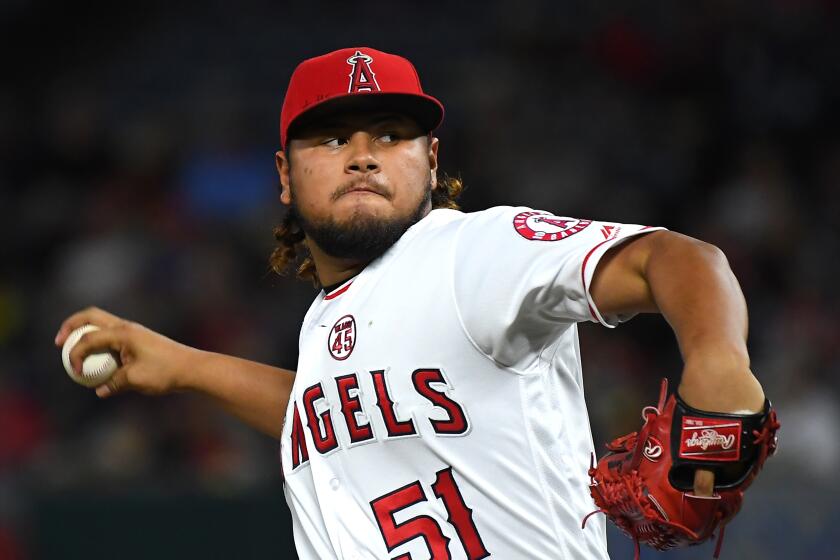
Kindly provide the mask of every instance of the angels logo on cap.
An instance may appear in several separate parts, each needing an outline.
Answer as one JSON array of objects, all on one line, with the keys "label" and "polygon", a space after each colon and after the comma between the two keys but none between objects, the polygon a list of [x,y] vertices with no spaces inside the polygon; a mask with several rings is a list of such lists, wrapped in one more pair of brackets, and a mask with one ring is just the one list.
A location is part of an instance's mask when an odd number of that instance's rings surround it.
[{"label": "angels logo on cap", "polygon": [[530,240],[547,241],[556,241],[561,240],[581,231],[591,224],[591,220],[580,219],[556,216],[544,211],[529,211],[519,213],[514,217],[513,224],[517,232],[523,237]]},{"label": "angels logo on cap", "polygon": [[375,75],[370,66],[373,61],[372,57],[366,54],[363,54],[360,50],[356,50],[354,54],[347,59],[347,63],[351,65],[352,69],[349,75],[350,81],[348,89],[348,93],[357,93],[363,91],[380,91],[380,87],[376,81]]},{"label": "angels logo on cap", "polygon": [[323,55],[308,59],[299,64],[292,74],[281,109],[280,136],[281,145],[285,150],[290,134],[294,136],[295,128],[341,110],[346,111],[377,110],[402,114],[412,117],[427,133],[435,130],[441,123],[444,113],[443,105],[437,99],[423,92],[417,71],[409,60],[401,56],[380,51],[369,47],[360,46],[337,50]]}]

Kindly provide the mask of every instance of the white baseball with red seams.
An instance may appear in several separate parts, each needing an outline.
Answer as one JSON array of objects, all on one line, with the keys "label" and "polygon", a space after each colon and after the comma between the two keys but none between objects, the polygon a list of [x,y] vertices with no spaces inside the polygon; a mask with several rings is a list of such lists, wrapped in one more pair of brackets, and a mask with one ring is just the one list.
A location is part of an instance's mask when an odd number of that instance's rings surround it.
[{"label": "white baseball with red seams", "polygon": [[583,389],[577,322],[596,321],[610,327],[630,317],[602,317],[588,291],[600,257],[611,247],[639,233],[662,229],[560,217],[526,208],[500,207],[469,214],[451,210],[435,210],[408,230],[396,244],[357,275],[328,294],[320,293],[309,309],[301,329],[298,367],[282,433],[281,453],[285,492],[291,510],[297,551],[301,560],[348,559],[608,559],[604,519],[595,517],[581,530],[581,519],[595,507],[589,492],[587,471],[593,447]]},{"label": "white baseball with red seams", "polygon": [[96,325],[88,324],[73,330],[66,340],[62,348],[62,360],[65,370],[73,381],[86,387],[96,387],[107,381],[119,367],[118,357],[112,352],[90,353],[83,361],[81,374],[77,375],[73,370],[69,357],[70,352],[84,334],[100,329]]}]

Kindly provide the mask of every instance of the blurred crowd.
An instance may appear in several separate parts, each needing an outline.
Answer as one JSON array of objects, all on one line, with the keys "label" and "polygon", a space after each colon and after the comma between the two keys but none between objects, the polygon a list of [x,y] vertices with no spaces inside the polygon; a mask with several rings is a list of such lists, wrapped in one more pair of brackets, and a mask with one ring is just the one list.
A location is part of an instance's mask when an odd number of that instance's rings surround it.
[{"label": "blurred crowd", "polygon": [[[119,499],[124,492],[193,493],[229,498],[275,493],[281,501],[277,444],[235,423],[197,396],[97,398],[68,380],[52,339],[66,315],[93,304],[191,345],[295,369],[299,323],[316,292],[312,286],[271,274],[266,260],[273,246],[272,229],[282,216],[274,165],[280,105],[289,75],[298,61],[340,47],[364,44],[408,56],[418,67],[425,89],[442,100],[448,110],[440,132],[442,168],[468,185],[462,203],[467,212],[501,204],[525,205],[566,215],[667,227],[715,243],[725,251],[749,302],[752,368],[778,408],[782,425],[780,451],[750,495],[729,547],[764,557],[817,557],[829,549],[829,523],[840,518],[836,505],[819,506],[840,497],[834,473],[840,460],[840,294],[840,140],[836,62],[840,59],[840,40],[835,32],[840,4],[829,0],[720,1],[691,3],[547,1],[449,3],[437,13],[426,3],[366,2],[363,14],[345,14],[343,4],[322,0],[305,3],[246,2],[233,13],[221,3],[182,4],[151,2],[124,13],[104,4],[88,19],[70,8],[14,1],[0,11],[5,39],[18,45],[0,96],[0,231],[3,241],[0,281],[0,559],[38,556],[39,505],[80,491]],[[679,379],[680,358],[671,331],[659,317],[645,315],[613,331],[589,324],[581,329],[585,379],[596,444],[637,427],[640,407],[655,400],[660,377]],[[805,486],[816,496],[806,504],[796,495]],[[786,529],[768,535],[767,519]],[[36,32],[42,43],[24,50]]]}]

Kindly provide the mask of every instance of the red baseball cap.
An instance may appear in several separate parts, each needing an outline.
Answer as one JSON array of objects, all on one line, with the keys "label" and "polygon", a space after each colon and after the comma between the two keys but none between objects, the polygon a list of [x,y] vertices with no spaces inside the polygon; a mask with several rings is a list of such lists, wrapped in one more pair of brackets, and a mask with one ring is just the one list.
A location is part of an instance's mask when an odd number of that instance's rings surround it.
[{"label": "red baseball cap", "polygon": [[411,62],[400,56],[365,47],[356,47],[337,50],[324,55],[308,59],[299,64],[292,74],[281,111],[281,146],[285,149],[290,132],[302,123],[339,111],[351,111],[362,108],[382,108],[411,116],[429,132],[437,128],[443,120],[444,108],[439,100],[423,92],[417,72]]}]

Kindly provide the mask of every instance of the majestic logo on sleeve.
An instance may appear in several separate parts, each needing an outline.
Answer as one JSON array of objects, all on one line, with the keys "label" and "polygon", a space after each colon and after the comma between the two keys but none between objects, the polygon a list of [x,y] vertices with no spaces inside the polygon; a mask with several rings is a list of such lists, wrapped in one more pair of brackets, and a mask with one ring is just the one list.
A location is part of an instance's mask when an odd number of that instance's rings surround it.
[{"label": "majestic logo on sleeve", "polygon": [[328,349],[332,357],[337,360],[344,360],[348,358],[352,352],[356,341],[356,325],[353,315],[345,315],[337,321],[328,334]]},{"label": "majestic logo on sleeve", "polygon": [[352,56],[347,59],[347,63],[352,67],[349,77],[350,77],[348,93],[357,93],[365,91],[372,92],[379,92],[380,88],[375,78],[375,74],[369,65],[374,61],[372,57],[357,50]]},{"label": "majestic logo on sleeve", "polygon": [[679,457],[691,458],[709,461],[735,461],[739,459],[741,427],[741,422],[722,423],[718,420],[694,417],[683,417]]},{"label": "majestic logo on sleeve", "polygon": [[591,220],[587,220],[564,217],[559,217],[543,211],[529,211],[517,214],[513,220],[514,229],[523,237],[530,240],[547,241],[556,241],[564,239],[581,231],[591,224]]}]

